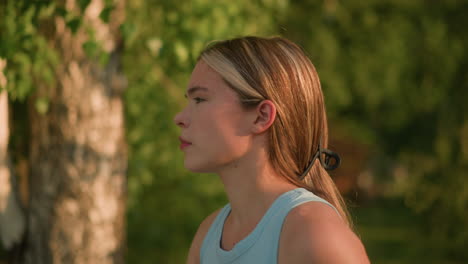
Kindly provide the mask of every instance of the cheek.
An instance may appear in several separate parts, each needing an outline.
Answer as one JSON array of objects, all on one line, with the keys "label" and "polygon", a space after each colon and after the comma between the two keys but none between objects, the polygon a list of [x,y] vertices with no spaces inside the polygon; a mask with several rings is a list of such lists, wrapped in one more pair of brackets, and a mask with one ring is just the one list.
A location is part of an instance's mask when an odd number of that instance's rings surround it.
[{"label": "cheek", "polygon": [[242,112],[236,104],[213,104],[205,108],[197,114],[198,119],[194,124],[198,129],[203,131],[206,136],[214,137],[219,139],[223,139],[227,141],[236,140],[237,137],[242,137],[248,135],[248,132],[246,128],[245,113]]},{"label": "cheek", "polygon": [[222,142],[217,142],[227,147],[232,148],[236,148],[236,146],[244,141],[249,135],[247,132],[243,113],[229,108],[222,111],[218,111],[213,113],[209,121],[212,131],[211,136]]},{"label": "cheek", "polygon": [[198,142],[197,146],[193,149],[195,153],[186,159],[186,167],[197,172],[211,172],[218,167],[225,165],[243,156],[250,149],[250,138],[243,123],[242,113],[226,110],[206,113],[203,116],[204,118],[197,121],[197,136]]}]

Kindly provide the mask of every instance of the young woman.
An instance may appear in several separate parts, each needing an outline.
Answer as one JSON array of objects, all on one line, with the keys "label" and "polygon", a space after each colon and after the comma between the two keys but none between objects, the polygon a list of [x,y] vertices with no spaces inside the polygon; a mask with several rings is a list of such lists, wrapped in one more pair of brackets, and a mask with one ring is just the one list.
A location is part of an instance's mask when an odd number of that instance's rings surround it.
[{"label": "young woman", "polygon": [[311,263],[369,263],[364,246],[351,229],[343,200],[326,170],[338,166],[339,156],[327,149],[328,135],[324,101],[318,76],[312,63],[297,45],[283,38],[244,37],[214,43],[203,51],[192,73],[186,94],[189,102],[185,109],[175,117],[175,122],[181,129],[180,146],[185,155],[184,166],[192,172],[217,173],[223,183],[229,202],[225,207],[214,212],[201,223],[189,250],[188,263],[217,264],[229,263],[282,264]]}]

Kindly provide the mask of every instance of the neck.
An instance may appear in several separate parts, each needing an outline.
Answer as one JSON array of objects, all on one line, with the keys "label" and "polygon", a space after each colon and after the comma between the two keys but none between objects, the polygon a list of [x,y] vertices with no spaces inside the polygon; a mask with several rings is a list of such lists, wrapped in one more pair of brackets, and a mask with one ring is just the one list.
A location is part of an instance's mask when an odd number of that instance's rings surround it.
[{"label": "neck", "polygon": [[260,220],[277,197],[284,193],[297,187],[276,173],[269,162],[265,151],[260,151],[256,153],[251,153],[236,161],[223,169],[218,173],[224,185],[225,190],[231,206],[231,212],[230,217],[233,224],[237,226],[255,226]]}]

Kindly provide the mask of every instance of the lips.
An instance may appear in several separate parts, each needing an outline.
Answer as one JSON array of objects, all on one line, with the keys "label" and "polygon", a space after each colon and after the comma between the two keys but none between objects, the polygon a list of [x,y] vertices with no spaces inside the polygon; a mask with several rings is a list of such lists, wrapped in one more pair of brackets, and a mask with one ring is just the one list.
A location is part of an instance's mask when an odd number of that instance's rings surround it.
[{"label": "lips", "polygon": [[181,137],[179,137],[180,143],[181,141],[180,148],[182,150],[187,147],[191,145],[192,145],[192,143],[186,140]]}]

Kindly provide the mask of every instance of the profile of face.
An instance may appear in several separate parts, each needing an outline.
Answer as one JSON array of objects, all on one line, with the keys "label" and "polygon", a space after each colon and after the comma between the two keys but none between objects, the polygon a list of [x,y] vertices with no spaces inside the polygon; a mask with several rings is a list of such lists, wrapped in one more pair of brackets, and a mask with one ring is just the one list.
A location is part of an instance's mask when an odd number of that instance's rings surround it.
[{"label": "profile of face", "polygon": [[240,100],[235,91],[230,88],[223,80],[221,76],[204,62],[200,60],[196,65],[191,76],[186,93],[188,103],[184,109],[174,117],[174,121],[181,129],[181,148],[185,155],[184,160],[184,166],[189,170],[195,172],[217,172],[228,166],[235,166],[235,163],[249,152],[252,146],[253,131],[252,127],[256,117],[255,110],[245,110],[242,106]]}]

